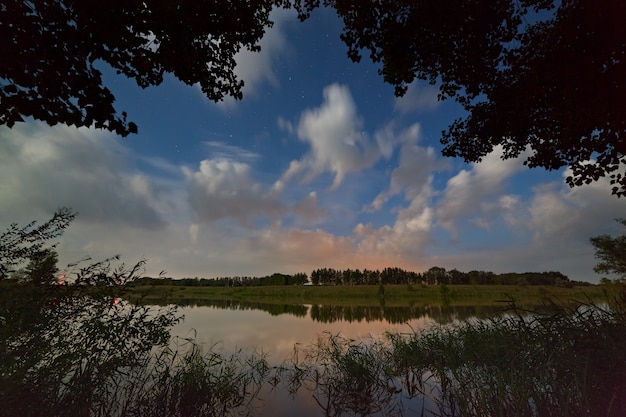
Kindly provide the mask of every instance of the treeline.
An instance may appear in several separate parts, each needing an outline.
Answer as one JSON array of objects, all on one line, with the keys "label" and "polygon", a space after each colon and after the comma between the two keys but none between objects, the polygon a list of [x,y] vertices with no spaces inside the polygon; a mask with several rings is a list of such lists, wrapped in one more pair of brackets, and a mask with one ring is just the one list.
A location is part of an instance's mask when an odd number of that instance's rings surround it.
[{"label": "treeline", "polygon": [[211,279],[197,277],[193,278],[173,279],[175,278],[158,278],[144,277],[134,280],[133,285],[193,286],[216,287],[231,287],[254,286],[298,285],[303,285],[309,282],[307,273],[297,273],[293,275],[278,273],[262,277],[252,277],[244,276],[211,278]]},{"label": "treeline", "polygon": [[417,285],[460,285],[464,284],[479,285],[509,285],[536,286],[540,285],[570,287],[576,285],[592,285],[586,282],[571,281],[567,276],[557,271],[541,272],[508,273],[498,274],[488,271],[475,271],[463,272],[456,269],[448,270],[442,267],[433,267],[424,272],[407,271],[396,267],[389,267],[382,270],[354,269],[339,270],[331,268],[322,268],[314,270],[309,276],[305,273],[298,273],[293,275],[278,273],[262,277],[222,277],[209,279],[205,278],[185,278],[181,279],[144,277],[134,281],[134,285],[202,286],[219,287],[265,286],[288,285]]},{"label": "treeline", "polygon": [[386,268],[382,270],[337,270],[330,268],[315,269],[311,274],[311,284],[316,285],[396,285],[404,284],[409,285],[419,284],[428,285],[444,284],[449,285],[460,285],[464,284],[481,285],[533,285],[564,286],[583,285],[588,283],[581,283],[569,280],[567,276],[559,272],[554,271],[546,272],[534,272],[497,274],[489,271],[477,271],[463,272],[456,269],[448,270],[442,267],[433,267],[422,273],[404,270],[400,268]]}]

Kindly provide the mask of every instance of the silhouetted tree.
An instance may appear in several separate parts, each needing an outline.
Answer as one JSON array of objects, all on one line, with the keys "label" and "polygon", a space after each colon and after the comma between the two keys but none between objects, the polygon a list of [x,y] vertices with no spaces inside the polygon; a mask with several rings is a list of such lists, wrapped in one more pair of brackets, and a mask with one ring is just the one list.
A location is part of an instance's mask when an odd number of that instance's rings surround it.
[{"label": "silhouetted tree", "polygon": [[[616,238],[606,234],[590,238],[590,240],[596,251],[595,256],[601,261],[594,267],[594,271],[598,273],[614,273],[621,277],[626,279],[626,232]],[[626,219],[617,219],[616,221],[626,227]]]},{"label": "silhouetted tree", "polygon": [[497,146],[504,147],[503,158],[516,157],[531,151],[525,162],[529,167],[542,167],[549,170],[569,166],[573,173],[566,179],[570,186],[582,185],[610,174],[614,195],[626,196],[626,176],[624,172],[626,149],[626,107],[623,102],[626,92],[626,28],[622,21],[626,13],[626,2],[617,0],[475,0],[425,1],[403,0],[389,1],[367,0],[295,0],[302,19],[321,4],[335,8],[345,24],[341,37],[348,47],[348,56],[357,63],[367,51],[372,62],[382,63],[379,72],[387,82],[395,86],[397,96],[404,94],[408,85],[417,79],[440,85],[439,99],[453,98],[470,113],[467,117],[457,120],[442,134],[443,155],[461,157],[470,162],[479,161]]},{"label": "silhouetted tree", "polygon": [[20,275],[25,278],[20,282],[3,281],[0,293],[0,390],[1,416],[31,416],[114,415],[117,400],[124,396],[115,394],[124,391],[124,384],[133,383],[128,377],[129,371],[145,366],[155,348],[164,347],[170,342],[170,329],[180,319],[173,308],[160,308],[132,305],[117,298],[122,287],[109,284],[130,282],[142,269],[143,261],[128,269],[125,265],[111,266],[116,257],[83,267],[75,265],[70,284],[61,286],[43,285],[53,282],[57,269],[57,255],[50,240],[59,237],[75,216],[69,209],[59,209],[51,220],[40,225],[33,222],[23,227],[13,224],[0,237],[0,272],[5,274],[21,263],[28,263]]},{"label": "silhouetted tree", "polygon": [[430,269],[423,273],[424,281],[428,284],[444,284],[449,282],[449,276],[445,268],[441,267],[435,267],[430,267]]},{"label": "silhouetted tree", "polygon": [[14,223],[9,226],[6,231],[0,234],[0,280],[8,277],[10,272],[17,267],[28,262],[36,262],[41,260],[48,256],[55,247],[55,243],[48,242],[60,236],[76,216],[69,208],[61,208],[55,212],[52,218],[43,224],[39,225],[34,221],[25,226],[21,227]]},{"label": "silhouetted tree", "polygon": [[272,25],[268,15],[274,6],[285,5],[285,0],[231,1],[189,0],[165,1],[115,1],[102,2],[71,0],[34,1],[5,0],[0,9],[0,125],[12,126],[27,116],[44,121],[51,125],[59,123],[78,126],[92,126],[113,131],[123,136],[137,132],[137,126],[128,120],[125,112],[119,113],[114,106],[115,97],[103,83],[100,64],[107,64],[117,72],[135,80],[141,88],[161,84],[166,73],[172,74],[187,85],[198,84],[209,99],[219,101],[228,95],[241,99],[243,82],[234,73],[235,64],[234,55],[243,48],[259,51],[258,43],[266,28]]},{"label": "silhouetted tree", "polygon": [[50,284],[55,283],[57,279],[56,275],[59,271],[57,266],[58,258],[57,252],[53,250],[49,250],[42,256],[32,259],[26,267],[25,270],[26,277],[34,283],[43,284]]}]

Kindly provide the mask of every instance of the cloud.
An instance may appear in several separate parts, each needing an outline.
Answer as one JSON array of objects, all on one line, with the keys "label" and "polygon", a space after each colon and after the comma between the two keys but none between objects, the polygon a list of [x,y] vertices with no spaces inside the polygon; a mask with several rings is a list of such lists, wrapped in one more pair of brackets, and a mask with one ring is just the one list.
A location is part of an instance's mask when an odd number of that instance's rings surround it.
[{"label": "cloud", "polygon": [[[144,258],[148,260],[148,275],[157,275],[162,269],[175,276],[213,276],[211,270],[226,276],[245,272],[256,275],[280,269],[280,254],[289,253],[296,261],[298,254],[283,250],[290,245],[287,241],[273,244],[284,249],[265,260],[248,251],[261,249],[251,243],[268,242],[262,237],[268,228],[287,237],[301,236],[279,225],[285,216],[294,216],[293,224],[315,224],[328,213],[318,205],[317,194],[313,192],[287,203],[279,187],[266,186],[254,180],[252,167],[245,162],[223,159],[201,161],[196,170],[186,167],[176,167],[161,159],[148,156],[135,157],[114,135],[99,131],[33,123],[16,125],[12,130],[0,127],[0,219],[25,225],[32,220],[46,221],[58,207],[68,206],[79,212],[77,219],[60,239],[60,267],[90,255],[96,261],[121,253],[125,262],[132,263]],[[162,177],[156,178],[131,167],[132,161],[146,163]],[[210,143],[211,148],[236,156],[241,155],[238,149]],[[277,225],[253,227],[256,218],[270,218]]]},{"label": "cloud", "polygon": [[431,111],[436,109],[440,103],[438,100],[439,88],[435,86],[427,84],[423,82],[415,81],[409,85],[407,92],[404,96],[396,98],[394,104],[394,110],[403,114],[418,111]]},{"label": "cloud", "polygon": [[[475,226],[480,227],[482,221],[488,223],[488,230],[481,232],[467,227],[454,229],[458,239],[454,246],[461,255],[441,252],[440,263],[444,266],[467,270],[480,269],[501,272],[547,271],[554,270],[562,272],[574,280],[597,281],[601,277],[593,273],[594,252],[588,238],[610,231],[614,225],[613,219],[626,211],[626,202],[611,195],[611,186],[605,177],[591,184],[573,188],[568,187],[564,180],[569,174],[569,170],[563,170],[560,181],[535,184],[527,197],[499,192],[486,192],[486,184],[502,189],[502,183],[483,182],[481,187],[477,178],[492,170],[492,165],[479,174],[470,170],[461,175],[459,183],[476,185],[476,190],[482,201],[476,201],[476,197],[460,196],[468,205],[465,211],[458,209],[456,221],[469,218],[472,213],[478,212],[481,217]],[[506,177],[510,170],[503,167],[498,178]],[[446,192],[455,189],[449,185]],[[505,241],[508,234],[510,242]]]},{"label": "cloud", "polygon": [[433,147],[426,147],[417,145],[421,135],[419,124],[413,124],[397,135],[388,127],[376,134],[377,138],[386,137],[385,142],[392,144],[401,143],[398,166],[392,173],[389,187],[377,195],[373,202],[366,207],[365,211],[370,212],[382,210],[384,204],[393,196],[404,193],[406,199],[410,201],[421,194],[424,188],[429,186],[436,171],[447,168],[448,164],[438,157]]},{"label": "cloud", "polygon": [[318,203],[317,193],[313,191],[308,194],[307,197],[295,203],[292,207],[292,213],[303,220],[305,224],[312,224],[324,218],[328,214],[328,210],[320,207]]},{"label": "cloud", "polygon": [[400,144],[398,167],[391,172],[390,184],[388,188],[377,195],[370,205],[366,206],[365,212],[381,211],[391,197],[402,193],[408,204],[403,208],[398,210],[394,223],[375,228],[370,225],[359,223],[354,231],[358,239],[358,251],[372,256],[394,260],[396,264],[412,268],[419,264],[424,264],[425,250],[432,242],[432,231],[435,225],[435,213],[432,207],[432,199],[435,194],[432,184],[436,171],[447,169],[448,164],[438,157],[433,147],[417,145],[421,137],[420,124],[413,124],[396,135],[389,125],[383,132],[390,142]]},{"label": "cloud", "polygon": [[211,159],[217,159],[234,160],[243,161],[241,160],[251,161],[259,159],[261,155],[243,148],[225,143],[220,141],[207,141],[203,144],[208,148],[211,155]]},{"label": "cloud", "polygon": [[324,101],[319,108],[306,110],[300,118],[297,129],[298,138],[311,146],[310,151],[299,160],[292,161],[289,168],[283,176],[283,181],[287,181],[299,175],[304,175],[304,181],[308,182],[323,173],[328,172],[333,173],[335,177],[330,189],[335,189],[342,183],[346,174],[363,170],[372,166],[381,157],[381,150],[362,129],[362,122],[358,116],[356,106],[347,87],[337,84],[333,84],[326,87],[323,92]]},{"label": "cloud", "polygon": [[327,212],[318,206],[317,195],[314,191],[303,198],[289,204],[283,194],[286,185],[279,180],[270,186],[255,181],[252,166],[244,162],[227,159],[208,159],[201,161],[196,171],[186,166],[182,169],[188,185],[188,201],[194,217],[194,222],[201,223],[210,223],[225,219],[234,219],[240,224],[250,228],[255,226],[255,221],[262,218],[272,221],[279,221],[286,216],[294,216],[297,221],[303,221],[307,223],[315,222],[324,217]]},{"label": "cloud", "polygon": [[0,189],[2,204],[2,217],[14,219],[32,218],[51,215],[58,207],[65,206],[79,212],[81,221],[125,224],[140,228],[161,228],[165,226],[165,222],[159,210],[161,194],[160,186],[141,173],[130,168],[131,155],[114,135],[96,130],[63,126],[50,127],[39,123],[18,124],[12,129],[0,128],[0,176],[3,180]]},{"label": "cloud", "polygon": [[281,271],[310,273],[314,269],[325,267],[340,269],[354,268],[365,269],[382,269],[389,266],[404,266],[412,268],[416,268],[415,261],[390,256],[384,251],[371,251],[366,248],[358,249],[358,242],[361,238],[354,236],[341,236],[319,229],[308,230],[299,228],[284,228],[275,226],[264,230],[241,244],[246,246],[240,250],[247,255],[244,268],[257,274]]},{"label": "cloud", "polygon": [[376,229],[369,225],[359,223],[354,231],[359,240],[358,249],[361,253],[375,254],[379,257],[383,257],[392,260],[399,264],[415,263],[423,261],[425,248],[433,242],[431,234],[434,224],[434,213],[430,205],[430,201],[433,191],[429,180],[424,186],[419,194],[414,196],[407,207],[400,210],[393,225],[385,225]]},{"label": "cloud", "polygon": [[[527,208],[528,212],[528,222],[526,226],[534,235],[536,240],[557,236],[563,239],[587,240],[591,236],[603,233],[616,217],[622,213],[626,213],[626,202],[610,194],[611,186],[608,179],[601,177],[598,181],[585,185],[572,188],[566,185],[564,181],[550,183],[534,187],[533,196]],[[563,180],[572,174],[570,169],[565,169],[562,174]]]},{"label": "cloud", "polygon": [[[435,265],[465,270],[482,269],[498,272],[559,270],[574,279],[599,280],[591,269],[594,262],[589,237],[613,231],[614,217],[623,216],[626,202],[611,196],[607,179],[572,189],[565,185],[566,170],[554,181],[524,188],[523,181],[515,181],[515,192],[510,191],[508,179],[525,168],[515,160],[500,161],[498,150],[479,164],[470,165],[453,175],[442,190],[435,187],[442,182],[441,172],[449,169],[448,161],[440,158],[432,147],[422,144],[419,124],[396,130],[392,123],[365,139],[379,156],[386,155],[392,162],[397,149],[398,166],[391,171],[387,188],[370,203],[376,214],[364,216],[355,209],[349,221],[346,211],[347,192],[338,200],[330,193],[320,203],[318,193],[295,188],[280,179],[273,184],[260,182],[252,163],[258,161],[256,154],[219,142],[205,143],[212,156],[193,167],[182,167],[148,155],[136,156],[113,135],[98,131],[29,123],[0,131],[0,218],[24,224],[33,219],[46,220],[59,206],[70,206],[81,213],[61,240],[61,265],[90,254],[95,260],[120,253],[128,263],[146,257],[151,276],[164,269],[174,276],[206,276],[261,275],[277,272],[308,272],[320,267],[377,269],[393,265],[419,271]],[[304,113],[295,131],[302,127],[325,146],[321,132],[359,132],[358,123],[341,123],[358,120],[356,110],[349,111],[340,93],[342,106],[332,107],[330,98],[319,108]],[[454,232],[456,241],[441,243],[441,229]],[[301,174],[306,175],[316,166],[303,157]],[[391,208],[386,207],[392,197],[400,195],[405,200]],[[361,166],[341,158],[341,148],[333,155],[349,167]],[[145,173],[131,165],[137,162],[150,167]],[[341,222],[345,235],[330,227]],[[351,190],[360,181],[350,178]],[[343,110],[329,115],[323,109]],[[312,145],[308,157],[316,156]]]},{"label": "cloud", "polygon": [[[295,20],[295,15],[292,10],[276,9],[271,12],[270,19],[275,23],[271,28],[267,28],[264,35],[259,43],[261,50],[260,52],[254,52],[247,49],[243,49],[235,55],[236,66],[234,72],[239,79],[244,81],[243,93],[245,98],[245,96],[257,94],[258,90],[265,82],[275,87],[279,87],[280,83],[273,67],[274,62],[277,57],[284,52],[288,45],[284,29],[285,23],[290,20]],[[236,100],[231,97],[226,97],[226,99],[218,104],[226,108],[231,108],[236,104]]]},{"label": "cloud", "polygon": [[[436,265],[465,270],[480,269],[498,272],[558,270],[577,280],[598,280],[591,271],[593,264],[593,249],[589,243],[589,237],[608,232],[613,218],[626,211],[624,202],[610,195],[610,185],[606,179],[582,187],[570,188],[563,182],[569,171],[564,171],[559,181],[538,184],[529,189],[518,186],[524,182],[517,182],[516,194],[508,190],[509,179],[525,169],[521,163],[522,156],[516,160],[501,160],[501,149],[497,149],[480,163],[471,165],[452,176],[441,191],[432,187],[439,171],[450,167],[439,159],[432,148],[419,146],[417,141],[405,141],[401,147],[398,167],[392,173],[389,187],[377,196],[367,208],[371,211],[383,210],[385,204],[394,195],[403,194],[408,203],[404,208],[397,210],[395,222],[378,227],[360,222],[354,229],[358,252],[364,255],[395,261],[399,264],[432,266]],[[452,234],[453,240],[441,245],[440,227]],[[395,137],[388,130],[387,137]]]},{"label": "cloud", "polygon": [[233,218],[243,224],[251,226],[255,218],[262,217],[275,219],[286,213],[286,206],[279,200],[279,195],[270,190],[265,190],[263,186],[252,179],[251,167],[246,163],[222,159],[201,161],[198,169],[194,171],[185,167],[183,171],[189,183],[189,202],[197,222],[213,222],[220,219]]},{"label": "cloud", "polygon": [[489,198],[496,199],[500,196],[506,180],[514,174],[525,168],[520,161],[526,157],[520,154],[519,158],[502,160],[503,151],[501,147],[496,147],[493,152],[484,157],[482,162],[471,164],[470,169],[464,169],[448,180],[442,198],[437,207],[437,221],[453,235],[453,239],[456,239],[456,229],[455,225],[460,219],[477,214],[484,214],[492,205],[488,204]]}]

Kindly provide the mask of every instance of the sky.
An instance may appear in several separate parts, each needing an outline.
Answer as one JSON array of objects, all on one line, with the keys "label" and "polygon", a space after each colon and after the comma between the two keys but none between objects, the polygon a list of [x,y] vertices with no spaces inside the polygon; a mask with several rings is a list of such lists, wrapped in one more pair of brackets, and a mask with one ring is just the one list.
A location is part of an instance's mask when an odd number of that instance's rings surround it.
[{"label": "sky", "polygon": [[59,241],[60,267],[87,257],[98,261],[118,254],[130,265],[145,258],[147,276],[200,277],[262,276],[274,273],[308,273],[318,268],[354,269],[396,267],[419,272],[438,266],[450,269],[503,272],[560,271],[575,280],[596,282],[602,277],[592,272],[596,261],[589,237],[620,232],[614,219],[626,214],[626,199],[613,197],[607,180],[571,189],[564,181],[568,169],[552,172],[524,167],[523,157],[503,161],[497,148],[477,165],[441,156],[440,132],[465,113],[454,101],[437,101],[437,88],[422,82],[413,83],[404,97],[397,98],[366,56],[358,65],[347,59],[346,46],[340,41],[341,22],[331,10],[318,10],[304,24],[298,21],[293,11],[273,11],[274,26],[265,33],[260,54],[242,50],[237,56],[237,73],[245,82],[243,100],[208,101],[197,86],[188,86],[169,76],[162,85],[142,90],[131,81],[103,67],[105,82],[117,98],[116,107],[139,125],[139,133],[123,138],[101,130],[58,125],[53,127],[31,120],[11,128],[0,127],[0,227],[49,219],[58,207],[69,207],[79,215]]}]

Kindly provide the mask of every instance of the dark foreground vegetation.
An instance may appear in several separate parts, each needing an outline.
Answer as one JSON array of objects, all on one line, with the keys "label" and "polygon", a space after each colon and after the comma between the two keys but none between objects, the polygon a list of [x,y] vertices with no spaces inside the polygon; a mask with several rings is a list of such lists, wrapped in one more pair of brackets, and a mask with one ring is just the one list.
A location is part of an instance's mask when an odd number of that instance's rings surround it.
[{"label": "dark foreground vegetation", "polygon": [[412,334],[388,334],[385,340],[356,341],[330,335],[305,351],[303,360],[294,362],[289,369],[292,387],[310,389],[326,415],[424,415],[449,416],[626,416],[626,360],[624,356],[626,321],[623,287],[609,309],[583,303],[574,309],[553,305],[543,313],[522,311],[512,306],[509,314],[485,320],[464,321],[458,324],[433,328],[424,332]]},{"label": "dark foreground vegetation", "polygon": [[[180,320],[173,307],[141,306],[118,298],[141,271],[142,263],[127,268],[114,258],[82,267],[77,264],[61,286],[56,281],[56,259],[53,246],[46,243],[62,233],[74,216],[63,209],[47,224],[13,225],[0,236],[1,285],[0,298],[0,416],[211,416],[264,415],[263,394],[274,388],[311,399],[325,416],[383,416],[396,415],[475,416],[626,416],[626,287],[621,281],[603,283],[606,296],[602,303],[581,299],[576,304],[555,302],[545,297],[542,308],[530,311],[519,306],[510,298],[505,314],[435,326],[419,333],[389,334],[382,339],[352,340],[329,334],[310,347],[295,347],[293,359],[272,366],[264,354],[249,350],[225,354],[214,350],[203,351],[192,339],[171,341],[170,328]],[[604,267],[617,271],[622,265],[598,246]],[[24,262],[19,281],[7,277]],[[620,239],[612,247],[620,248]]]},{"label": "dark foreground vegetation", "polygon": [[138,87],[159,86],[168,75],[188,85],[198,85],[209,100],[220,101],[228,96],[241,99],[244,82],[236,72],[236,54],[243,49],[259,51],[261,38],[273,22],[273,10],[294,7],[303,21],[322,6],[333,9],[342,20],[341,41],[346,44],[348,57],[356,63],[366,56],[379,67],[378,73],[401,97],[415,80],[427,81],[437,87],[439,100],[455,100],[466,112],[441,133],[442,155],[462,158],[467,162],[478,162],[500,145],[505,158],[524,157],[524,165],[554,170],[569,166],[571,174],[565,179],[570,186],[579,186],[607,177],[611,183],[613,195],[626,196],[626,177],[624,169],[624,106],[626,62],[626,34],[622,22],[626,7],[622,0],[524,0],[420,2],[408,1],[282,0],[235,1],[120,2],[88,4],[59,0],[43,2],[4,0],[0,9],[0,33],[3,62],[0,67],[0,124],[10,127],[31,118],[53,125],[62,124],[100,128],[125,136],[139,131],[126,112],[115,107],[115,98],[101,73],[102,64],[136,82]]},{"label": "dark foreground vegetation", "polygon": [[[2,341],[0,345],[0,416],[209,416],[264,415],[261,393],[275,388],[311,398],[320,406],[320,416],[380,416],[401,415],[466,416],[623,416],[626,411],[626,358],[623,352],[626,345],[626,302],[622,285],[614,284],[612,301],[609,305],[580,304],[575,307],[546,303],[540,313],[509,306],[508,314],[433,327],[417,334],[388,334],[384,339],[352,340],[329,334],[311,346],[298,348],[292,359],[278,366],[271,365],[265,355],[252,351],[224,352],[200,349],[191,339],[174,346],[168,338],[168,331],[177,319],[173,310],[135,306],[112,299],[59,288],[44,294],[27,284],[2,292]],[[25,306],[23,300],[37,300],[36,305]]]},{"label": "dark foreground vegetation", "polygon": [[[526,165],[554,170],[568,165],[573,173],[565,180],[574,187],[608,177],[614,194],[625,197],[624,148],[624,24],[624,1],[527,1],[473,2],[402,2],[320,1],[194,2],[194,7],[177,7],[169,2],[117,2],[115,7],[103,2],[3,1],[0,16],[4,64],[0,66],[0,125],[12,126],[30,118],[47,122],[106,129],[125,136],[138,128],[113,106],[114,98],[96,67],[103,61],[142,87],[161,84],[167,72],[188,84],[199,84],[207,97],[217,101],[228,95],[240,98],[243,82],[236,77],[234,55],[244,47],[257,51],[273,7],[295,5],[302,20],[322,4],[335,9],[345,25],[342,36],[351,59],[359,61],[364,50],[381,68],[380,73],[401,95],[415,78],[439,84],[440,97],[456,100],[469,113],[442,133],[443,154],[477,162],[499,145],[508,159],[530,150]],[[113,259],[76,269],[63,286],[56,285],[54,248],[44,244],[59,235],[72,219],[71,213],[63,211],[41,227],[12,225],[0,238],[0,335],[0,416],[214,416],[256,413],[254,398],[262,386],[284,385],[293,391],[309,390],[325,415],[560,416],[626,416],[625,305],[623,283],[609,285],[608,304],[579,303],[576,308],[548,303],[548,311],[523,311],[512,305],[508,316],[435,328],[419,334],[388,336],[387,340],[353,341],[330,335],[286,365],[270,369],[264,356],[242,352],[231,356],[201,351],[191,343],[177,348],[169,343],[169,329],[178,320],[174,311],[118,302],[117,294],[140,272],[140,265],[126,269]],[[626,274],[626,238],[599,237],[595,242],[601,262],[599,270]],[[27,264],[18,282],[5,279],[21,265]]]}]

